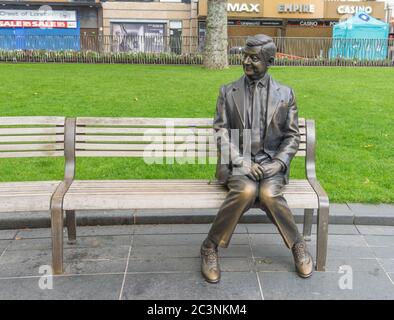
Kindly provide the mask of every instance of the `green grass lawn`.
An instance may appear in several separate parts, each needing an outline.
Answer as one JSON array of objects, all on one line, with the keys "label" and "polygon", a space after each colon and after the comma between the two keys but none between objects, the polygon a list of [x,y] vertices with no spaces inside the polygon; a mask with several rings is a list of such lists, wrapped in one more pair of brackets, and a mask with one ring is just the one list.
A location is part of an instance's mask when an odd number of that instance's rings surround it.
[{"label": "green grass lawn", "polygon": [[[394,203],[394,89],[394,68],[351,68],[275,67],[270,71],[274,78],[295,89],[300,116],[316,120],[317,130],[317,175],[333,202],[375,202]],[[242,73],[241,67],[234,67],[224,71],[209,71],[197,66],[172,66],[53,64],[0,64],[0,116],[45,115],[75,116],[184,117],[213,117],[219,87],[238,78]],[[77,163],[77,179],[175,178],[212,178],[214,174],[214,165],[160,165],[148,166],[140,159],[130,159],[114,158],[94,159],[82,158]],[[61,159],[0,159],[0,181],[62,179],[63,163]],[[292,177],[303,177],[299,158],[293,164]]]}]

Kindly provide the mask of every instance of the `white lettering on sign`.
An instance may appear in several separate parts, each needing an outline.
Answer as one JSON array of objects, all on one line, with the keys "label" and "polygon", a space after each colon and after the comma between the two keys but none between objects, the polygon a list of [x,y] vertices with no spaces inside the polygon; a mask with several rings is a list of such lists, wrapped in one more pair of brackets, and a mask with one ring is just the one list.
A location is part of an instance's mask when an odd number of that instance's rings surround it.
[{"label": "white lettering on sign", "polygon": [[340,14],[352,14],[361,11],[363,11],[368,14],[372,13],[373,10],[371,6],[354,6],[346,5],[342,5],[337,8],[337,12]]},{"label": "white lettering on sign", "polygon": [[281,13],[314,13],[315,11],[315,5],[313,4],[279,4],[278,7],[278,12]]},{"label": "white lettering on sign", "polygon": [[6,9],[4,10],[0,10],[0,20],[10,21],[11,20],[16,20],[21,21],[25,20],[32,21],[70,21],[77,22],[76,11],[62,10],[20,10]]},{"label": "white lettering on sign", "polygon": [[318,21],[300,21],[300,26],[314,27],[318,26]]},{"label": "white lettering on sign", "polygon": [[236,3],[228,3],[227,7],[227,11],[234,12],[256,12],[256,13],[260,12],[260,4],[250,4],[242,3],[244,4]]}]

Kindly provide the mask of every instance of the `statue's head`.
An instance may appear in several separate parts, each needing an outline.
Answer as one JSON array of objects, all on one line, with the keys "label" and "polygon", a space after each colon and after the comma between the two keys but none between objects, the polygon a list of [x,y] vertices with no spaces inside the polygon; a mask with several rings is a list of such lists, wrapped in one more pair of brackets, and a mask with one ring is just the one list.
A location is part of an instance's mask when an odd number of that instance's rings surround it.
[{"label": "statue's head", "polygon": [[268,67],[274,62],[275,56],[277,50],[276,46],[271,37],[262,34],[258,34],[247,38],[245,46],[243,49],[243,66],[245,75],[254,80],[259,79],[263,77],[267,71]]}]

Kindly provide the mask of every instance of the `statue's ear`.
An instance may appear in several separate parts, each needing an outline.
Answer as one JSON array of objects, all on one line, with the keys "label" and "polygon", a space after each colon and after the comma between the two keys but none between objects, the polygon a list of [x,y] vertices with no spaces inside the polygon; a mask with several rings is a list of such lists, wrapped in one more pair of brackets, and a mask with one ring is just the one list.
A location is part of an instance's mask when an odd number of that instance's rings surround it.
[{"label": "statue's ear", "polygon": [[272,57],[268,60],[269,64],[267,65],[271,66],[274,62],[274,58]]}]

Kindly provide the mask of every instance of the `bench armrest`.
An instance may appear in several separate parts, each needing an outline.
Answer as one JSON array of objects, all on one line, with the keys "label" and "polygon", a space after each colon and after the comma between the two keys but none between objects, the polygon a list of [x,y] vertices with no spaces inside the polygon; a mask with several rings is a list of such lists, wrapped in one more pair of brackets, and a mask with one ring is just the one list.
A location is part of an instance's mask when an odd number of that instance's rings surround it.
[{"label": "bench armrest", "polygon": [[306,175],[307,179],[316,193],[318,197],[319,204],[319,208],[329,208],[329,199],[327,194],[317,179],[315,161],[316,163],[316,143],[315,120],[306,120],[306,135],[307,137],[306,156],[305,160],[306,164]]}]

